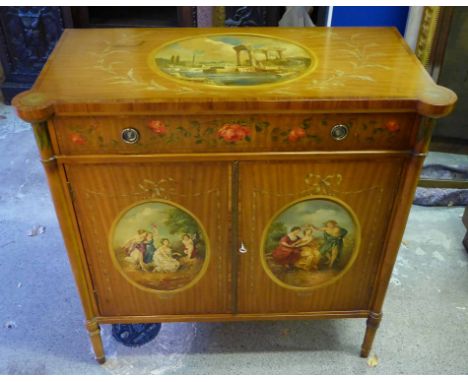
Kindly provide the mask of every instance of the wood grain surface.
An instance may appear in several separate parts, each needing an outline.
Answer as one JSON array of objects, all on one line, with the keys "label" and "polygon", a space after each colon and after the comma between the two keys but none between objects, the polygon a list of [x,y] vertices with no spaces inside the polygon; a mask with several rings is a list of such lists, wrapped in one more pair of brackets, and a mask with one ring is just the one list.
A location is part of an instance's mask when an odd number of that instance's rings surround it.
[{"label": "wood grain surface", "polygon": [[[300,110],[312,109],[325,111],[358,109],[367,110],[377,109],[414,111],[423,115],[437,117],[449,113],[456,101],[456,95],[448,89],[437,86],[394,28],[261,28],[244,28],[239,32],[223,28],[142,29],[76,29],[66,30],[31,91],[18,96],[13,102],[23,119],[46,118],[53,114],[92,114],[155,111],[185,112],[190,110],[196,113],[206,111],[218,112],[252,110],[270,111],[279,109]],[[180,80],[163,74],[151,67],[152,54],[173,41],[221,34],[265,36],[300,46],[312,56],[313,68],[302,75],[287,81],[257,86],[215,86]]]},{"label": "wood grain surface", "polygon": [[[131,315],[179,314],[224,313],[230,312],[230,251],[229,228],[230,215],[229,198],[229,166],[223,163],[199,163],[193,166],[188,163],[111,165],[105,163],[100,165],[66,166],[67,175],[73,188],[76,212],[80,226],[88,263],[99,304],[99,314],[108,316]],[[211,254],[207,271],[200,281],[188,290],[172,294],[163,294],[142,290],[128,281],[118,270],[112,259],[115,255],[110,251],[108,243],[112,224],[122,211],[135,203],[150,200],[169,200],[184,207],[200,220],[206,230]],[[157,181],[172,178],[171,188],[157,195],[155,190],[144,191],[138,186],[146,180]]]},{"label": "wood grain surface", "polygon": [[[32,122],[40,157],[43,162],[86,317],[87,327],[98,362],[105,361],[98,323],[123,323],[368,317],[361,355],[368,356],[382,313],[382,307],[424,158],[428,149],[433,119],[450,113],[457,101],[454,92],[435,84],[394,28],[282,28],[186,29],[78,29],[65,32],[33,88],[12,100],[20,118]],[[203,228],[207,249],[206,266],[192,286],[168,293],[143,287],[120,270],[110,239],[119,220],[129,208],[148,201],[172,203],[193,216]],[[264,238],[276,216],[288,206],[305,199],[334,201],[349,212],[355,226],[350,264],[328,283],[308,288],[284,287],[265,266]],[[195,81],[179,73],[182,65],[192,74],[232,72],[233,66],[216,68],[215,61],[196,66],[197,50],[189,45],[194,38],[216,46],[219,36],[231,44],[229,54],[239,53],[236,74],[251,70],[258,55],[266,57],[254,67],[272,82],[253,86],[212,84],[201,75]],[[281,47],[270,52],[238,43],[266,39],[296,46],[297,57],[283,61]],[[194,52],[191,64],[176,54],[157,62],[154,55],[170,46]],[[133,129],[140,137],[133,145],[123,141],[123,129]],[[162,72],[155,62],[167,63],[170,72]],[[293,67],[292,72],[274,66],[286,62]],[[294,77],[294,67],[306,68]],[[345,136],[336,137],[336,131],[346,131]],[[313,224],[326,225],[325,218]],[[248,251],[239,255],[241,246]]]},{"label": "wood grain surface", "polygon": [[[376,274],[381,257],[382,247],[395,192],[399,184],[405,158],[392,159],[376,156],[371,160],[335,160],[271,161],[264,163],[241,163],[240,180],[240,227],[239,240],[243,240],[250,251],[245,255],[240,257],[239,282],[239,313],[290,312],[303,312],[337,310],[360,310],[371,309],[370,299],[376,280]],[[313,290],[293,290],[282,287],[273,281],[263,269],[260,259],[263,255],[260,250],[262,234],[274,214],[295,200],[318,195],[336,197],[354,210],[362,229],[362,241],[355,261],[350,270],[332,284]],[[305,180],[309,174],[313,174],[314,184],[307,184]],[[336,176],[342,179],[338,184]]]}]

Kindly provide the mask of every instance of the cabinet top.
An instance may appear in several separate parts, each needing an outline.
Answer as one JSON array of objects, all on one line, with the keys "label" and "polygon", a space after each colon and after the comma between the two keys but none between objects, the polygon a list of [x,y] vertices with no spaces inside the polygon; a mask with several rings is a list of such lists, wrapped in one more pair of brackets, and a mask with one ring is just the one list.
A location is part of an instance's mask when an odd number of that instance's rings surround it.
[{"label": "cabinet top", "polygon": [[416,112],[424,116],[438,117],[448,114],[457,100],[456,95],[449,89],[436,85],[395,28],[172,28],[168,29],[70,29],[65,31],[32,89],[17,96],[13,101],[21,117],[31,122],[46,119],[55,114],[99,114],[147,112],[169,113],[190,112],[194,113],[264,111],[361,111],[370,110]]}]

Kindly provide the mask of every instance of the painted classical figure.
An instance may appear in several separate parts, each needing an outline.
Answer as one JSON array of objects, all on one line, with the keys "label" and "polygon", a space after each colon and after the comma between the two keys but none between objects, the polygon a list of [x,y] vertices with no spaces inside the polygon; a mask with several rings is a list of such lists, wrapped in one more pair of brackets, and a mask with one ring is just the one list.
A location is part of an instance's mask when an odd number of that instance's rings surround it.
[{"label": "painted classical figure", "polygon": [[161,245],[155,252],[153,256],[153,260],[152,264],[154,267],[153,272],[174,272],[178,270],[180,266],[179,261],[172,257],[172,249],[170,246],[170,241],[166,238],[161,239]]},{"label": "painted classical figure", "polygon": [[328,267],[332,268],[333,264],[341,257],[343,250],[343,238],[348,234],[347,230],[339,226],[335,220],[329,220],[324,223],[324,227],[317,229],[323,232],[325,242],[320,248],[320,254],[324,256],[328,259]]},{"label": "painted classical figure", "polygon": [[272,256],[276,263],[278,264],[287,266],[288,268],[292,268],[297,260],[300,258],[300,249],[294,245],[300,240],[301,228],[296,226],[291,229],[289,233],[281,238],[277,247],[273,252]]},{"label": "painted classical figure", "polygon": [[129,239],[123,246],[125,250],[126,254],[125,261],[131,263],[134,267],[138,269],[145,270],[144,257],[146,247],[144,242],[147,234],[147,231],[143,229],[139,229],[136,235]]},{"label": "painted classical figure", "polygon": [[144,242],[145,246],[144,258],[143,259],[144,263],[147,264],[152,263],[153,259],[154,252],[156,251],[156,248],[154,244],[154,237],[153,233],[147,231]]},{"label": "painted classical figure", "polygon": [[313,237],[314,227],[308,226],[304,229],[302,238],[293,244],[295,247],[300,248],[300,256],[294,264],[295,267],[301,269],[308,271],[311,270],[318,270],[319,263],[321,258],[320,250],[319,249],[319,245]]}]

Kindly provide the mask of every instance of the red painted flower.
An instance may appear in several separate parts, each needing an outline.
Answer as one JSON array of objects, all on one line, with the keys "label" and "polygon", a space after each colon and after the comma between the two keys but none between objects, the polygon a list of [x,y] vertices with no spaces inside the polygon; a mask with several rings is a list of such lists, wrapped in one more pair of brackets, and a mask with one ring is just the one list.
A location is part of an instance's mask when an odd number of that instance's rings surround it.
[{"label": "red painted flower", "polygon": [[167,131],[167,129],[164,123],[164,122],[157,120],[152,120],[148,122],[148,128],[154,133],[158,135],[164,135]]},{"label": "red painted flower", "polygon": [[86,139],[81,135],[78,133],[73,132],[73,133],[70,134],[70,138],[73,143],[75,144],[82,145],[86,143]]},{"label": "red painted flower", "polygon": [[251,131],[248,127],[238,124],[233,124],[227,123],[222,126],[218,131],[217,136],[227,142],[235,142],[240,141],[245,139],[251,135]]},{"label": "red painted flower", "polygon": [[289,142],[295,142],[301,138],[305,137],[306,135],[306,133],[304,129],[299,127],[294,127],[289,133],[287,138]]},{"label": "red painted flower", "polygon": [[389,120],[385,123],[385,127],[388,131],[393,133],[399,131],[400,129],[400,127],[397,121],[395,120]]}]

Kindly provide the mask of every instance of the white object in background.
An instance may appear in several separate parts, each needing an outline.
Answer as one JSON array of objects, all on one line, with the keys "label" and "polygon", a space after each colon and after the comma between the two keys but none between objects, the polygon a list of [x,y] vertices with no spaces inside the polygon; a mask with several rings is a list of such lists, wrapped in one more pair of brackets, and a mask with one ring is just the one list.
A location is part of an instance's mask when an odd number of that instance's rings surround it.
[{"label": "white object in background", "polygon": [[411,6],[409,11],[406,25],[404,38],[412,50],[415,51],[416,46],[418,38],[420,26],[421,24],[424,7],[422,6]]},{"label": "white object in background", "polygon": [[299,6],[288,6],[284,15],[279,21],[279,26],[284,27],[311,27],[315,26],[310,17],[308,12],[312,11],[313,7]]},{"label": "white object in background", "polygon": [[327,16],[327,20],[326,25],[327,27],[331,27],[332,25],[333,7],[334,6],[329,6],[328,9]]}]

